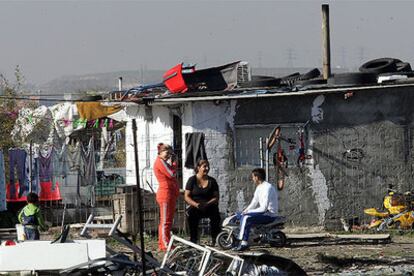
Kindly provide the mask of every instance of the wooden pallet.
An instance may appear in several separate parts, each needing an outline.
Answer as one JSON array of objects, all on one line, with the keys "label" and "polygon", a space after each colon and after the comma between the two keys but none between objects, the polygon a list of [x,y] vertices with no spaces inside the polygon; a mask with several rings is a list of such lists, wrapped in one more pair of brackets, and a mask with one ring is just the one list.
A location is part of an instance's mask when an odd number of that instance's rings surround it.
[{"label": "wooden pallet", "polygon": [[17,235],[16,230],[15,228],[0,228],[0,240],[13,240],[17,239]]}]

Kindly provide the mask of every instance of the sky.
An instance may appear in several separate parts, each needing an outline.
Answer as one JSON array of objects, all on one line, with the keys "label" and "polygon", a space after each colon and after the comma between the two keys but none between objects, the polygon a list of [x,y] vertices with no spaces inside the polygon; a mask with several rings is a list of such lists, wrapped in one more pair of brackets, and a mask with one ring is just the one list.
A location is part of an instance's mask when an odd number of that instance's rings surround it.
[{"label": "sky", "polygon": [[[314,0],[300,1],[205,1],[201,0],[183,1],[57,1],[0,1],[0,73],[11,79],[15,66],[19,65],[27,81],[38,85],[65,75],[77,75],[127,70],[154,69],[166,70],[182,61],[196,63],[201,67],[218,65],[237,60],[246,60],[254,67],[322,67],[321,24],[321,1]],[[327,2],[330,6],[331,49],[332,67],[358,68],[366,60],[383,57],[394,57],[409,62],[414,62],[414,50],[413,21],[414,1],[357,1],[340,0]]]}]

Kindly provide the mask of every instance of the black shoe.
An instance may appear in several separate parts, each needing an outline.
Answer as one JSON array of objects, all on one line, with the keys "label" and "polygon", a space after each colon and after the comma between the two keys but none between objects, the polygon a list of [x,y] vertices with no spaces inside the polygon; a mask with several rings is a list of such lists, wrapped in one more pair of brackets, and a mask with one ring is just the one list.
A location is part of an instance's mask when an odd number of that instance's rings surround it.
[{"label": "black shoe", "polygon": [[243,245],[242,244],[238,245],[239,246],[233,248],[234,251],[238,251],[240,252],[248,250],[249,246],[247,245]]}]

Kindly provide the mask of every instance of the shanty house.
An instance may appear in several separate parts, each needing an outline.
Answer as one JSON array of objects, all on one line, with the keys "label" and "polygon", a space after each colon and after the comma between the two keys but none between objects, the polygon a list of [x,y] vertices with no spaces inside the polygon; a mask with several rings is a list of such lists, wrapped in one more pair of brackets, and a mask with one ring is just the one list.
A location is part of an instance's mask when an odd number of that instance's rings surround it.
[{"label": "shanty house", "polygon": [[[156,147],[159,142],[170,143],[175,149],[181,162],[181,182],[183,187],[194,171],[183,166],[186,154],[185,139],[189,133],[204,133],[206,154],[211,165],[210,175],[217,179],[220,187],[220,208],[223,214],[239,210],[249,202],[255,187],[249,179],[249,173],[254,167],[265,166],[265,140],[276,126],[281,126],[280,147],[287,159],[287,166],[284,187],[279,193],[280,213],[288,217],[288,221],[293,225],[337,227],[340,219],[357,217],[364,220],[363,209],[370,207],[381,207],[383,197],[390,187],[402,191],[410,190],[413,182],[413,124],[414,84],[401,84],[326,88],[273,94],[271,90],[232,91],[234,93],[190,93],[184,96],[156,98],[142,104],[130,105],[126,109],[130,117],[136,119],[141,180],[146,189],[157,188],[157,183],[151,169],[156,156]],[[127,154],[127,183],[135,182],[135,165],[133,155]],[[271,158],[278,150],[275,146],[270,153],[269,181],[276,183],[276,172]],[[129,121],[127,128],[127,152],[133,152],[132,129]],[[305,159],[299,161],[300,153],[304,153]]]}]

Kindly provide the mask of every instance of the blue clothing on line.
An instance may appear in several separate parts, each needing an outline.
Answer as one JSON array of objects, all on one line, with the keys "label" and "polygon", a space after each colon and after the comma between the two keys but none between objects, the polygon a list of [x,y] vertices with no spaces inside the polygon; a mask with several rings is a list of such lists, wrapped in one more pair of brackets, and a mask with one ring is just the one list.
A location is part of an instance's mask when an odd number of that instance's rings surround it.
[{"label": "blue clothing on line", "polygon": [[25,185],[27,176],[26,173],[26,158],[27,154],[25,150],[16,148],[14,149],[9,149],[9,160],[10,182],[10,198],[15,198],[15,170],[16,168],[18,178],[19,186],[19,198],[22,196],[26,189]]}]

